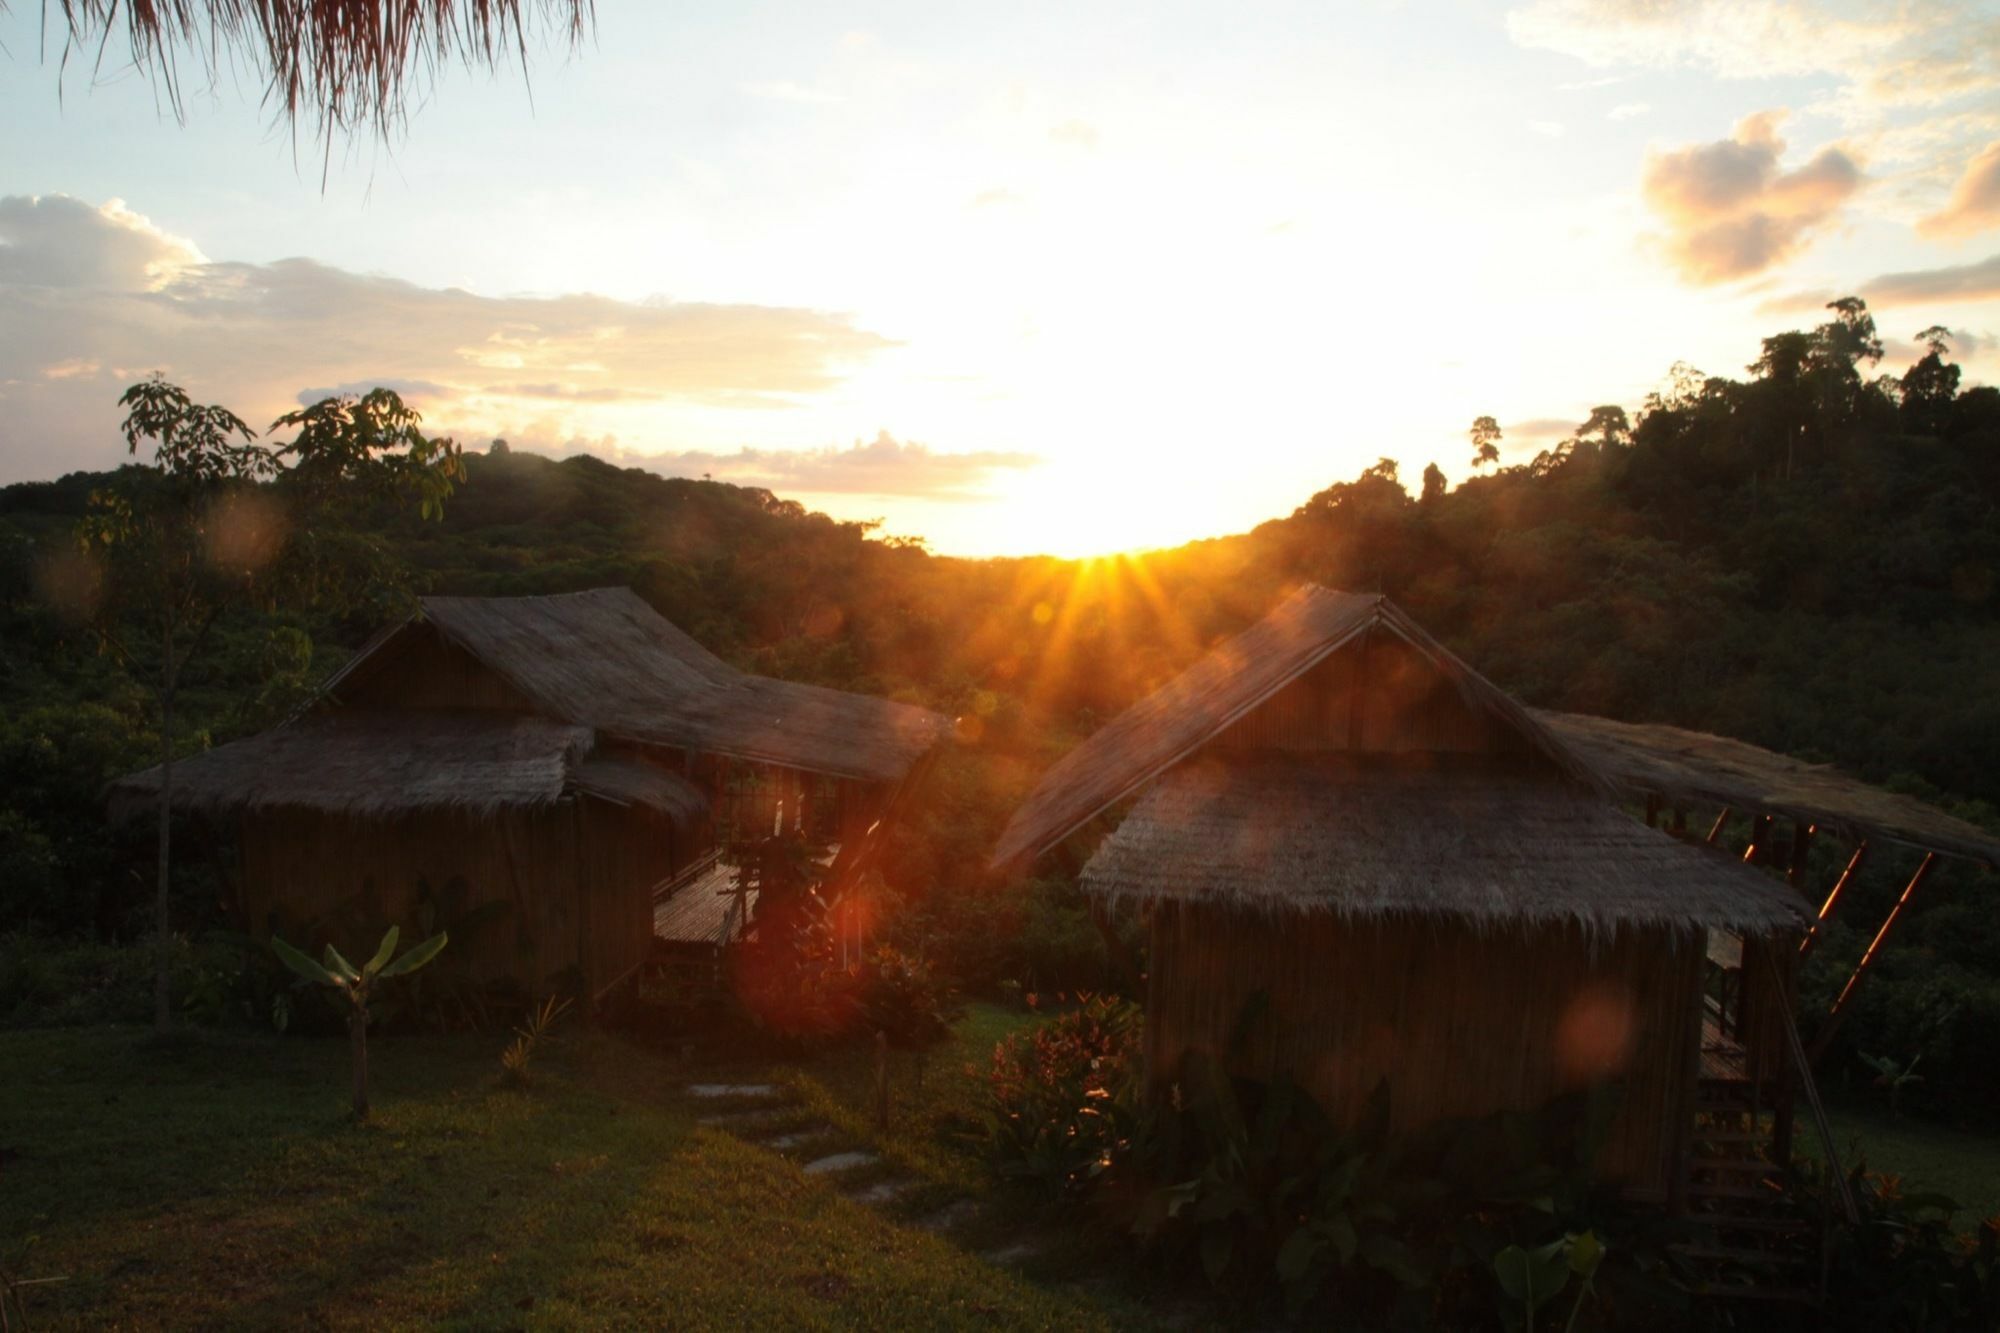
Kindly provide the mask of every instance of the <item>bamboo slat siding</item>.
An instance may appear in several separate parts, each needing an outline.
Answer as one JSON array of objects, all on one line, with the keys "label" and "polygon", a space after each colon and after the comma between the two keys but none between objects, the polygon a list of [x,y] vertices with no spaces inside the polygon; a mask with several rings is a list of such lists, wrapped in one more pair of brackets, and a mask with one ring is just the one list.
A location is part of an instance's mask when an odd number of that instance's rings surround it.
[{"label": "bamboo slat siding", "polygon": [[[1628,931],[1613,941],[1591,940],[1571,929],[1484,933],[1448,920],[1343,923],[1327,918],[1253,919],[1212,906],[1174,903],[1154,909],[1146,1033],[1148,1068],[1156,1084],[1171,1080],[1184,1052],[1194,1049],[1222,1058],[1253,993],[1263,991],[1271,1005],[1234,1068],[1262,1078],[1286,1069],[1342,1123],[1350,1123],[1380,1079],[1390,1083],[1393,1126],[1405,1132],[1444,1118],[1532,1108],[1599,1077],[1618,1077],[1625,1088],[1612,1138],[1599,1165],[1606,1178],[1646,1192],[1666,1189],[1677,1131],[1692,1113],[1687,1073],[1699,1035],[1692,1003],[1701,957],[1699,937],[1664,930]],[[1591,1060],[1589,1041],[1621,1015],[1629,1024],[1616,1061]]]},{"label": "bamboo slat siding", "polygon": [[531,993],[546,993],[572,968],[601,985],[639,965],[651,943],[651,886],[677,857],[671,826],[635,810],[569,799],[544,808],[508,811],[492,817],[446,812],[383,820],[360,820],[301,811],[276,811],[245,822],[241,840],[245,924],[261,935],[272,923],[315,952],[330,938],[344,949],[370,946],[388,924],[414,922],[423,883],[439,898],[456,881],[462,895],[461,912],[495,900],[509,904],[507,914],[450,945],[441,962],[462,978],[481,984],[513,982]]}]

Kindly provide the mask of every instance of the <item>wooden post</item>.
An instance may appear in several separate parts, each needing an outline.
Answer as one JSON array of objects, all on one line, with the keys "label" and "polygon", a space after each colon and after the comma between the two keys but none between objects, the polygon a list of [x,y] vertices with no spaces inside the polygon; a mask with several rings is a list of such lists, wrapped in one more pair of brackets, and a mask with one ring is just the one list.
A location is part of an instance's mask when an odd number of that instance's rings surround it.
[{"label": "wooden post", "polygon": [[885,1031],[878,1030],[875,1037],[875,1076],[877,1099],[877,1124],[880,1131],[887,1133],[890,1122],[890,1110],[888,1072],[888,1039]]},{"label": "wooden post", "polygon": [[1812,839],[1817,827],[1806,821],[1795,820],[1793,826],[1793,837],[1789,863],[1787,869],[1787,878],[1794,888],[1804,893]]},{"label": "wooden post", "polygon": [[1657,827],[1660,808],[1659,796],[1650,794],[1646,797],[1645,818],[1648,827]]},{"label": "wooden post", "polygon": [[1829,1012],[1814,1040],[1809,1059],[1815,1063],[1822,1056],[1845,1019],[1859,990],[1883,945],[1916,891],[1928,877],[1938,859],[1936,852],[1928,852],[1886,918]]},{"label": "wooden post", "polygon": [[1829,893],[1817,915],[1817,920],[1800,943],[1799,950],[1802,956],[1810,952],[1825,924],[1829,921],[1838,901],[1860,870],[1866,858],[1870,845],[1865,839],[1857,844],[1846,866]]},{"label": "wooden post", "polygon": [[1768,860],[1768,845],[1771,839],[1774,819],[1770,814],[1760,814],[1753,819],[1750,843],[1746,848],[1742,858],[1746,863],[1758,864]]},{"label": "wooden post", "polygon": [[1730,807],[1725,806],[1718,815],[1705,840],[1706,845],[1716,845],[1725,829],[1733,812]]},{"label": "wooden post", "polygon": [[1678,837],[1685,837],[1687,832],[1687,825],[1686,812],[1684,807],[1677,805],[1673,809],[1672,813],[1671,832]]}]

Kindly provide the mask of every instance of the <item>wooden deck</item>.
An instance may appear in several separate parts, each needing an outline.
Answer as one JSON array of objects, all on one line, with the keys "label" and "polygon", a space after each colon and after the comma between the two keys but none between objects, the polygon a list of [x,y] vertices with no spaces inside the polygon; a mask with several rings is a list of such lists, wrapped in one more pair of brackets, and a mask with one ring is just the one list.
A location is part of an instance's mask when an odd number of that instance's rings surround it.
[{"label": "wooden deck", "polygon": [[[659,939],[674,943],[693,943],[720,944],[723,926],[736,910],[736,896],[733,890],[734,868],[718,859],[655,899],[653,915],[653,934]],[[749,905],[754,908],[755,897],[752,893]]]},{"label": "wooden deck", "polygon": [[1748,1079],[1744,1048],[1736,1041],[1723,1032],[1711,1007],[1704,1015],[1702,1041],[1700,1078],[1704,1081],[1742,1082]]}]

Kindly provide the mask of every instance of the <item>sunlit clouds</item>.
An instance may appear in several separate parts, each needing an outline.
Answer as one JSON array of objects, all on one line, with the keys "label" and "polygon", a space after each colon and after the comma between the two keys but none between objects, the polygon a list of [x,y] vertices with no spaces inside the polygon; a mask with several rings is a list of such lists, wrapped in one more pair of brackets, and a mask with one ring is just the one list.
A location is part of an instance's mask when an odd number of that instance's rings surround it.
[{"label": "sunlit clouds", "polygon": [[1726,140],[1656,153],[1646,163],[1642,187],[1647,204],[1668,228],[1664,251],[1681,274],[1695,283],[1713,283],[1756,275],[1794,256],[1862,186],[1860,167],[1839,147],[1825,147],[1790,171],[1780,165],[1786,146],[1777,133],[1785,113],[1767,110],[1743,119]]},{"label": "sunlit clouds", "polygon": [[2000,139],[1987,146],[1972,159],[1958,180],[1943,208],[1922,220],[1918,227],[1925,235],[1952,238],[1966,237],[2000,227]]},{"label": "sunlit clouds", "polygon": [[[1993,271],[2000,44],[1990,7],[1755,0],[1521,0],[1485,8],[1220,6],[1171,21],[1120,3],[1004,12],[884,3],[866,17],[760,2],[724,21],[672,7],[606,7],[593,49],[538,74],[532,104],[516,88],[452,87],[391,152],[350,154],[321,182],[265,137],[253,108],[202,104],[184,127],[157,121],[142,89],[19,81],[0,90],[12,136],[0,191],[0,480],[117,463],[117,392],[155,369],[258,423],[324,394],[389,386],[471,449],[504,437],[513,448],[748,484],[952,553],[1097,555],[1248,529],[1387,455],[1412,479],[1434,460],[1454,484],[1471,472],[1465,431],[1481,415],[1503,423],[1500,467],[1527,462],[1603,402],[1636,410],[1676,362],[1738,375],[1767,335],[1820,319],[1825,300],[1857,292],[1879,305],[1892,375],[1924,326],[2000,330],[2000,283]],[[2000,374],[1992,339],[1956,341],[1969,384]],[[19,5],[0,19],[0,43],[33,50],[33,24]]]}]

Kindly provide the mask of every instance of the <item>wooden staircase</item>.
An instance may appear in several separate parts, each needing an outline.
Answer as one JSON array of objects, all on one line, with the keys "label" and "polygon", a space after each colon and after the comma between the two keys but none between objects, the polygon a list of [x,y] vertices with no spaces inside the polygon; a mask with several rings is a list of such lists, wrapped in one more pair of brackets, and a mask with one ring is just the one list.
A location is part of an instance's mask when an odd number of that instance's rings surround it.
[{"label": "wooden staircase", "polygon": [[1774,1156],[1772,1141],[1776,1118],[1760,1099],[1758,1085],[1744,1078],[1704,1078],[1698,1086],[1694,1125],[1680,1189],[1690,1238],[1674,1247],[1694,1295],[1704,1300],[1792,1306],[1816,1312],[1824,1300],[1826,1220],[1811,1215],[1785,1187],[1785,1173]]},{"label": "wooden staircase", "polygon": [[[1689,1239],[1674,1248],[1695,1296],[1720,1304],[1750,1303],[1768,1313],[1749,1317],[1754,1328],[1777,1319],[1775,1307],[1794,1306],[1808,1328],[1825,1303],[1832,1232],[1838,1219],[1853,1225],[1859,1218],[1793,1017],[1789,994],[1771,967],[1745,968],[1742,952],[1718,949],[1712,937],[1709,958],[1714,969],[1704,1007],[1693,1117],[1681,1162],[1677,1209],[1688,1227]],[[1794,1112],[1802,1098],[1822,1147],[1823,1186],[1810,1204],[1792,1190]]]}]

